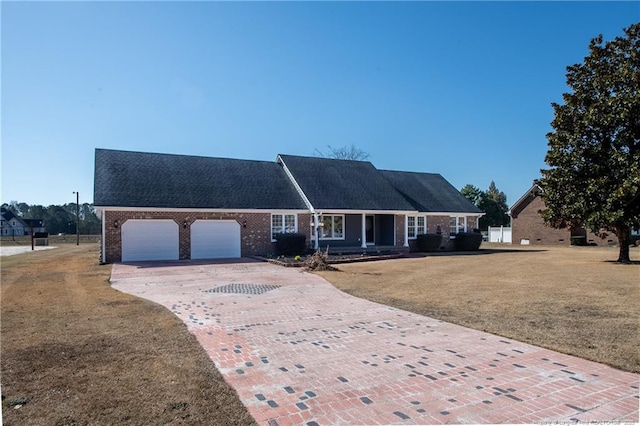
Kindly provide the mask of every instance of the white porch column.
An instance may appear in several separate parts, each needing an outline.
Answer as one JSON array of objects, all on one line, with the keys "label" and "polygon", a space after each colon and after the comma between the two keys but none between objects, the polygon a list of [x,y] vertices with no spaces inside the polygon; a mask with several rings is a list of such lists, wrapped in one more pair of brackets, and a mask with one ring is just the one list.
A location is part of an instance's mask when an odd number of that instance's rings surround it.
[{"label": "white porch column", "polygon": [[361,222],[362,220],[361,233],[361,248],[365,248],[367,247],[366,242],[366,214],[362,212]]},{"label": "white porch column", "polygon": [[408,234],[408,216],[406,213],[404,216],[404,242],[403,246],[405,247],[409,247]]}]

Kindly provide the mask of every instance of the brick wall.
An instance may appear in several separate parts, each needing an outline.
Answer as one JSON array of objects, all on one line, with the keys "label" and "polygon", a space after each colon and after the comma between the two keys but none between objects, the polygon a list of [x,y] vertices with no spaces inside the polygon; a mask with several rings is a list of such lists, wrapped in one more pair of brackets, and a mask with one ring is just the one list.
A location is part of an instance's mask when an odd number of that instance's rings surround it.
[{"label": "brick wall", "polygon": [[311,223],[313,218],[312,214],[298,214],[298,233],[305,235],[306,239],[305,242],[308,248],[313,249],[313,238],[311,234]]},{"label": "brick wall", "polygon": [[396,237],[395,246],[398,247],[404,247],[405,229],[405,215],[395,215],[395,233]]},{"label": "brick wall", "polygon": [[522,203],[527,203],[523,209],[512,219],[512,244],[520,244],[522,240],[528,240],[530,244],[549,245],[570,245],[570,232],[565,229],[554,229],[545,225],[541,216],[538,211],[545,208],[542,198],[538,196],[531,196]]},{"label": "brick wall", "polygon": [[[191,242],[190,237],[190,225],[197,220],[235,220],[240,224],[241,236],[241,256],[260,255],[273,253],[274,249],[271,239],[271,213],[222,213],[200,212],[162,212],[108,211],[104,213],[105,229],[105,239],[106,251],[103,261],[109,263],[121,261],[122,244],[121,237],[121,227],[128,219],[172,219],[179,225],[179,259],[189,259]],[[303,221],[299,217],[299,226],[304,225]],[[117,219],[118,227],[113,225]],[[309,225],[307,220],[307,230]]]},{"label": "brick wall", "polygon": [[[540,196],[531,196],[523,201],[524,206],[512,219],[512,244],[521,244],[521,240],[529,240],[529,244],[538,245],[570,245],[571,241],[571,233],[569,229],[555,229],[545,225],[541,215],[537,212],[545,208],[544,202]],[[617,239],[615,235],[611,234],[603,238],[590,232],[574,232],[574,235],[586,235],[587,242],[599,245],[613,245],[617,244]]]},{"label": "brick wall", "polygon": [[[171,212],[157,211],[151,212],[129,211],[106,211],[103,218],[105,222],[105,240],[106,252],[102,260],[107,263],[120,262],[122,250],[121,227],[128,219],[167,219],[175,221],[178,225],[179,233],[179,259],[190,259],[191,241],[191,225],[197,220],[235,220],[240,224],[241,236],[241,256],[274,254],[274,245],[271,241],[271,213],[223,213],[201,212]],[[448,238],[449,228],[449,216],[429,216],[427,220],[428,232],[435,233],[439,225],[444,237],[442,244],[445,250],[453,250],[453,242]],[[312,248],[314,244],[311,233],[312,214],[298,214],[298,232],[306,236],[308,247]],[[404,247],[404,215],[395,215],[396,237],[396,247]],[[475,218],[469,217],[468,222],[469,229],[473,228]],[[410,240],[410,248],[415,250],[415,240]],[[117,219],[118,227],[113,226]]]}]

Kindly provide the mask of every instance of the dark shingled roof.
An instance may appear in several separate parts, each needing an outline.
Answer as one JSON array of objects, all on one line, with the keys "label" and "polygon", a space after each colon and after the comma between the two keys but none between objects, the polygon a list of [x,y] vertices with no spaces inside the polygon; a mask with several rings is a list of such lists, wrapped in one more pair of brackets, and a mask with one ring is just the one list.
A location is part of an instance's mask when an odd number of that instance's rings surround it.
[{"label": "dark shingled roof", "polygon": [[439,174],[411,172],[394,171],[380,170],[384,176],[411,204],[416,209],[421,212],[464,213],[482,213],[482,211],[472,203]]},{"label": "dark shingled roof", "polygon": [[279,164],[272,162],[216,158],[96,149],[95,156],[95,173],[94,206],[179,208],[248,209],[307,209],[303,201]]},{"label": "dark shingled roof", "polygon": [[415,211],[414,207],[405,200],[370,162],[324,158],[279,155],[308,199],[315,209],[369,210]]},{"label": "dark shingled roof", "polygon": [[1,214],[3,218],[7,221],[9,221],[15,217],[16,217],[14,213],[8,209],[2,208],[1,210]]}]

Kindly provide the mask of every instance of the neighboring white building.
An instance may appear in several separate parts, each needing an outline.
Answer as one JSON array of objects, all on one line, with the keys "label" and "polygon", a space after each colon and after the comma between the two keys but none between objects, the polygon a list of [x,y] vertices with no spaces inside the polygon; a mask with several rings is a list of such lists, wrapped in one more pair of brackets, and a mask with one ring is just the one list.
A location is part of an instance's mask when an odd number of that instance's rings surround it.
[{"label": "neighboring white building", "polygon": [[10,211],[2,208],[0,212],[0,236],[21,236],[30,235],[32,231],[31,227],[33,227],[33,232],[45,232],[43,220],[39,219],[23,219],[15,215]]}]

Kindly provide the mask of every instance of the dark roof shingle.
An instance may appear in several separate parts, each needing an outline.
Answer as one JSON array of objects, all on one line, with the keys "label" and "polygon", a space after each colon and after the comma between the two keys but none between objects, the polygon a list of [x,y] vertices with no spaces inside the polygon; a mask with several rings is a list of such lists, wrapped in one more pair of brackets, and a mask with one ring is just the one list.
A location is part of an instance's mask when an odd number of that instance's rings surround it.
[{"label": "dark roof shingle", "polygon": [[465,197],[452,185],[439,174],[381,170],[383,175],[404,197],[414,208],[421,212],[446,213],[482,213],[482,211]]},{"label": "dark roof shingle", "polygon": [[101,206],[175,208],[248,209],[306,209],[304,202],[285,174],[281,166],[274,162],[242,160],[113,150],[95,149],[95,172],[94,205]]},{"label": "dark roof shingle", "polygon": [[414,207],[405,200],[370,162],[324,158],[295,156],[279,155],[314,208],[320,210],[339,209],[343,210],[396,211],[414,211]]}]

